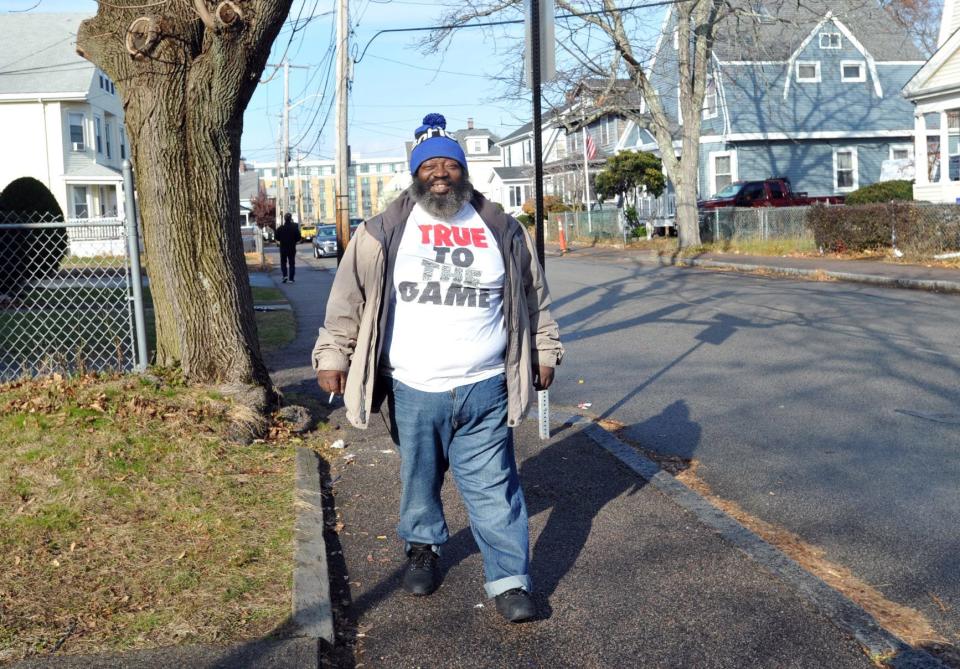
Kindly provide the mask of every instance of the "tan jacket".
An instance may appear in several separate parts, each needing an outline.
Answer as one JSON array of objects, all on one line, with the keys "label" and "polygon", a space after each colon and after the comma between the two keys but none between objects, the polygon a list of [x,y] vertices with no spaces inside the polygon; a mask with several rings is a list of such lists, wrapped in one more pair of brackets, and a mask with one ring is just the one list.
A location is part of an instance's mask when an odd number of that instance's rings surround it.
[{"label": "tan jacket", "polygon": [[[393,261],[414,202],[405,191],[387,210],[359,227],[347,247],[335,278],[327,304],[324,327],[320,329],[312,354],[312,365],[315,370],[348,371],[344,396],[348,420],[357,428],[367,428],[371,412],[378,411],[384,395],[378,384],[377,368],[383,343],[380,336],[386,322],[385,290],[393,290]],[[506,383],[508,392],[508,425],[519,425],[528,408],[533,387],[533,370],[537,365],[558,366],[563,355],[557,324],[551,316],[549,292],[530,237],[518,222],[476,192],[471,202],[499,243],[505,266],[503,306],[508,338],[505,360]]]}]

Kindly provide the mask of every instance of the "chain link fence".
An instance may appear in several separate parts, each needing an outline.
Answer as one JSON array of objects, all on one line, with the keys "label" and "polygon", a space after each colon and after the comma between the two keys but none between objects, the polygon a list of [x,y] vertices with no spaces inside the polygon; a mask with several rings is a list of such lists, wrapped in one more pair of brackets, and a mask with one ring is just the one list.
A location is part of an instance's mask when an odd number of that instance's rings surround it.
[{"label": "chain link fence", "polygon": [[[93,219],[58,221],[48,214],[0,213],[0,381],[55,373],[70,374],[106,371],[130,371],[136,367],[134,313],[134,304],[128,248],[128,231],[123,219]],[[131,233],[136,241],[135,228],[131,226]]]},{"label": "chain link fence", "polygon": [[701,241],[708,242],[759,240],[790,240],[813,243],[814,237],[812,230],[807,226],[807,213],[810,207],[720,208],[700,212],[700,225]]},{"label": "chain link fence", "polygon": [[917,202],[893,202],[876,204],[802,207],[722,208],[700,212],[701,241],[709,242],[774,241],[792,245],[799,250],[806,248],[820,248],[826,251],[857,251],[881,248],[895,249],[898,254],[917,260],[953,255],[960,251],[960,205]]}]

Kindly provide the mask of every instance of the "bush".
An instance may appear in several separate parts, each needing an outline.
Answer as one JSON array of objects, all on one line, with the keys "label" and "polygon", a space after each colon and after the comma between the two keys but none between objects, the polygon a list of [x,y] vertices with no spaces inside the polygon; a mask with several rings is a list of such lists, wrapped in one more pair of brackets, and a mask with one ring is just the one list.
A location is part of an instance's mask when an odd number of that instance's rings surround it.
[{"label": "bush", "polygon": [[529,227],[534,224],[534,216],[524,213],[516,215],[516,220],[524,226]]},{"label": "bush", "polygon": [[53,195],[41,182],[29,177],[13,180],[0,194],[0,294],[8,295],[20,284],[48,276],[56,272],[68,250],[69,243],[66,228],[24,229],[5,229],[5,224],[41,222],[64,222],[63,213]]},{"label": "bush", "polygon": [[859,189],[849,194],[845,200],[847,204],[857,204],[884,203],[894,201],[913,201],[913,182],[906,180],[890,180],[892,181],[879,182]]},{"label": "bush", "polygon": [[[558,213],[567,212],[572,210],[570,206],[562,202],[559,196],[551,195],[544,195],[544,209],[545,213]],[[535,202],[534,198],[529,198],[522,206],[522,211],[532,217],[535,213]]]}]

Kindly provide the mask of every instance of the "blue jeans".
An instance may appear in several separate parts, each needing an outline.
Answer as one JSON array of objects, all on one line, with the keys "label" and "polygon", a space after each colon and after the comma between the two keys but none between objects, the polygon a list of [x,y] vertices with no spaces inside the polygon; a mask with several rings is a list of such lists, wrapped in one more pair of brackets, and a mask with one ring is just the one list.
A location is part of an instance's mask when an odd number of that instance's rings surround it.
[{"label": "blue jeans", "polygon": [[442,546],[449,538],[440,494],[445,472],[449,467],[469,515],[472,532],[483,558],[486,594],[491,597],[521,586],[530,592],[528,517],[515,461],[512,430],[507,426],[507,391],[503,374],[489,379],[443,392],[422,392],[391,379],[388,399],[400,450],[402,491],[398,535],[406,542]]}]

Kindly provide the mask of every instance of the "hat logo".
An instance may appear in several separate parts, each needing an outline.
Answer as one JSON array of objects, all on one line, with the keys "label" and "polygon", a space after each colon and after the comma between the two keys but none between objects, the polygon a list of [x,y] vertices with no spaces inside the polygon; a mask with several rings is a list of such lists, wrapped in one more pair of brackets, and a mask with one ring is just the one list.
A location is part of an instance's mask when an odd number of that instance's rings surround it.
[{"label": "hat logo", "polygon": [[418,145],[429,139],[436,137],[440,137],[449,138],[449,137],[443,128],[437,127],[431,127],[426,130],[416,138],[416,145]]}]

